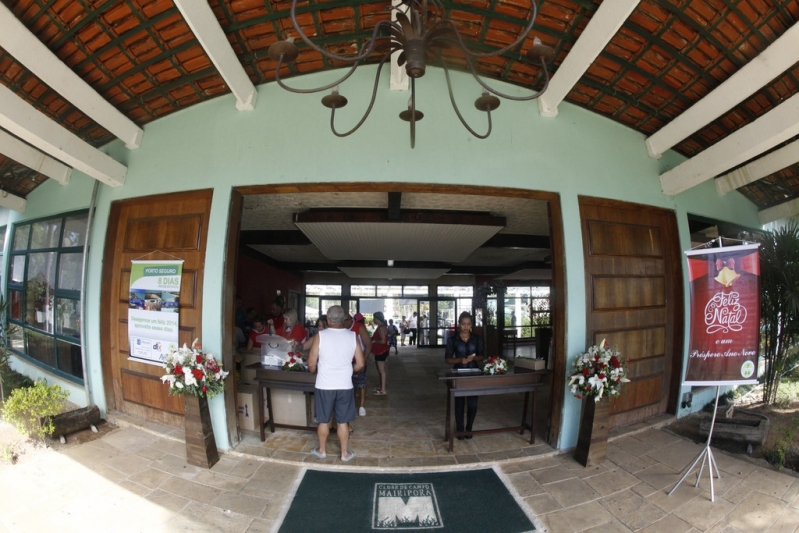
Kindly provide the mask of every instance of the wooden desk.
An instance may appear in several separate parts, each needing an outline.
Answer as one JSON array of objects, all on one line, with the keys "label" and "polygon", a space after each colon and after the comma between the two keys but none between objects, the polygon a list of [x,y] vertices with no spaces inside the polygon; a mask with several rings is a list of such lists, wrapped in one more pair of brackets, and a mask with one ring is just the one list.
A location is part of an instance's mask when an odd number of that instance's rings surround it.
[{"label": "wooden desk", "polygon": [[[275,427],[304,430],[316,431],[316,427],[310,426],[300,426],[276,423],[273,411],[273,406],[271,396],[271,389],[273,388],[306,392],[314,392],[315,388],[316,375],[308,372],[288,372],[272,366],[262,366],[259,362],[245,366],[256,370],[256,380],[258,384],[258,416],[261,442],[265,441],[265,427],[267,422],[264,417],[264,389],[266,389],[266,400],[269,419],[270,432],[275,433]],[[308,408],[308,414],[310,418],[310,408]]]},{"label": "wooden desk", "polygon": [[[450,371],[436,373],[439,379],[446,382],[448,390],[447,399],[447,409],[445,427],[445,441],[449,441],[449,452],[453,451],[453,437],[512,431],[518,430],[522,435],[527,428],[531,431],[530,443],[534,445],[535,437],[535,388],[540,384],[541,378],[547,371],[532,372],[519,374],[487,375]],[[525,392],[522,420],[519,426],[460,432],[455,432],[454,398],[462,397],[520,393]],[[531,414],[529,424],[527,420],[528,406]]]}]

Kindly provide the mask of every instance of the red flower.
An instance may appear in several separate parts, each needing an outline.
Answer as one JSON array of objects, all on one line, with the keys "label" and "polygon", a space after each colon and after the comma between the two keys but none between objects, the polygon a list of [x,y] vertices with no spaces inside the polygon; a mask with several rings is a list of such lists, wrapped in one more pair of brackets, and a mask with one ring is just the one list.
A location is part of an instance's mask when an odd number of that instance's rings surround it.
[{"label": "red flower", "polygon": [[598,379],[605,379],[605,377],[606,377],[604,373],[600,373],[598,377],[600,378]]},{"label": "red flower", "polygon": [[191,371],[193,375],[196,380],[202,380],[204,377],[204,372],[199,369],[195,369]]},{"label": "red flower", "polygon": [[594,358],[595,361],[599,361],[600,357],[599,353],[598,355],[597,353]]},{"label": "red flower", "polygon": [[584,368],[586,369],[583,369],[582,374],[585,376],[589,376],[590,374],[590,370],[588,368]]},{"label": "red flower", "polygon": [[581,400],[584,398],[580,395],[575,395],[576,398]]},{"label": "red flower", "polygon": [[174,373],[175,375],[179,375],[183,373],[183,369],[181,365],[175,365],[174,369]]},{"label": "red flower", "polygon": [[619,368],[621,365],[621,364],[617,357],[613,356],[610,361],[612,366],[615,368]]},{"label": "red flower", "polygon": [[196,355],[196,363],[200,364],[203,363],[203,357],[201,354],[197,354],[199,355]]},{"label": "red flower", "polygon": [[207,390],[208,390],[206,386],[203,386],[201,389],[203,393],[207,392]]}]

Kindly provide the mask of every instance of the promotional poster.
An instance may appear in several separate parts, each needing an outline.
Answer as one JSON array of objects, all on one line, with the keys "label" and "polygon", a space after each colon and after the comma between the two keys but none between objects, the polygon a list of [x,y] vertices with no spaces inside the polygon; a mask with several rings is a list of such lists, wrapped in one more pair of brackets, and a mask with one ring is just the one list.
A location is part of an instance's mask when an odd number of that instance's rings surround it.
[{"label": "promotional poster", "polygon": [[758,244],[686,251],[690,279],[691,297],[690,335],[687,364],[684,385],[711,385],[756,384],[759,345],[760,301],[760,277]]},{"label": "promotional poster", "polygon": [[132,261],[130,284],[128,323],[130,359],[151,364],[162,364],[166,359],[166,355],[179,347],[179,298],[183,260],[168,260],[166,261]]}]

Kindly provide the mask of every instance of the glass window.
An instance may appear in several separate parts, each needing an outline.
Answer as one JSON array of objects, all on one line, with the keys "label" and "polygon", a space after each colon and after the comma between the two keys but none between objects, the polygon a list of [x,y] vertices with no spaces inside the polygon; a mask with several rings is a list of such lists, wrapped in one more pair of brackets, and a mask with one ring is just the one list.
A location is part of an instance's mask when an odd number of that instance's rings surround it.
[{"label": "glass window", "polygon": [[6,232],[7,228],[6,227],[2,227],[1,229],[0,227],[0,252],[1,254],[4,249],[5,245]]},{"label": "glass window", "polygon": [[382,297],[390,297],[388,296],[398,297],[402,296],[402,286],[398,285],[396,286],[382,285],[377,287],[377,296]]},{"label": "glass window", "polygon": [[341,296],[341,285],[310,285],[310,284],[306,286],[306,295],[327,296]]},{"label": "glass window", "polygon": [[454,297],[473,297],[473,286],[439,286],[437,289],[437,295],[443,297],[447,296]]},{"label": "glass window", "polygon": [[59,339],[56,340],[58,355],[58,369],[67,374],[82,379],[83,371],[80,345]]},{"label": "glass window", "polygon": [[82,284],[82,266],[83,254],[75,253],[61,254],[59,265],[58,289],[80,291]]},{"label": "glass window", "polygon": [[82,281],[82,267],[88,212],[83,212],[27,222],[15,226],[9,260],[9,326],[16,330],[10,336],[12,350],[20,356],[32,359],[56,373],[80,383],[83,377],[80,344],[80,313]]},{"label": "glass window", "polygon": [[62,247],[68,247],[83,246],[85,243],[88,217],[88,213],[67,217],[64,226],[64,232],[62,240]]},{"label": "glass window", "polygon": [[22,226],[15,226],[13,245],[13,250],[26,250],[28,247],[28,239],[30,231],[30,225],[26,225]]},{"label": "glass window", "polygon": [[58,240],[60,233],[62,218],[33,223],[31,227],[31,236],[30,249],[35,249],[52,248],[58,246]]},{"label": "glass window", "polygon": [[374,297],[376,290],[374,285],[352,285],[350,288],[350,295],[360,297]]},{"label": "glass window", "polygon": [[403,296],[428,296],[428,286],[404,286],[403,291]]}]

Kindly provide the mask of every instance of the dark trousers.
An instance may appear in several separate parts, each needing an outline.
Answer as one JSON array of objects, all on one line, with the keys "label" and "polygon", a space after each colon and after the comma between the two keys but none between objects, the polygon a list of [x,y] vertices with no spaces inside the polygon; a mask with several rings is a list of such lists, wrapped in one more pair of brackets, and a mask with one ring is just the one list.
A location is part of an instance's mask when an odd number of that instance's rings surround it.
[{"label": "dark trousers", "polygon": [[476,414],[479,396],[470,396],[468,397],[455,397],[455,414],[456,430],[460,432],[464,431],[464,424],[463,420],[464,410],[464,403],[467,406],[466,431],[471,431]]},{"label": "dark trousers", "polygon": [[415,328],[411,328],[410,331],[409,345],[413,345],[416,344],[417,329]]}]

